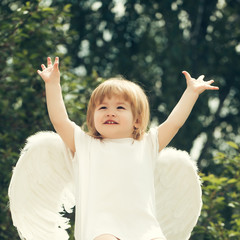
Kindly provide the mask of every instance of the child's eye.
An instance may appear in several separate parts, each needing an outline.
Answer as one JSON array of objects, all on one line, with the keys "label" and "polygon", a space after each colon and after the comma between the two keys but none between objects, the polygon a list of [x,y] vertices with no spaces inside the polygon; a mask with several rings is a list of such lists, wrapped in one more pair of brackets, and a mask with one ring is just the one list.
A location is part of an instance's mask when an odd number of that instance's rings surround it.
[{"label": "child's eye", "polygon": [[99,110],[108,108],[106,106],[102,106],[98,108],[100,109]]},{"label": "child's eye", "polygon": [[118,106],[117,109],[124,109],[126,108],[122,106]]}]

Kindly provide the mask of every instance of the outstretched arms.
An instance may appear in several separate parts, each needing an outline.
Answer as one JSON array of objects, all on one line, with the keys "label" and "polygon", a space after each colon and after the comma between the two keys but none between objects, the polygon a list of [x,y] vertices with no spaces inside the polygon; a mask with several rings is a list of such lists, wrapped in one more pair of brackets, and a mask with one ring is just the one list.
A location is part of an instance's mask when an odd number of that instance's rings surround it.
[{"label": "outstretched arms", "polygon": [[47,106],[50,119],[56,131],[62,139],[71,150],[73,152],[75,152],[74,137],[74,123],[69,120],[65,106],[62,95],[61,87],[60,83],[59,60],[57,56],[53,65],[51,59],[49,56],[47,59],[47,67],[43,64],[41,65],[42,71],[38,70],[38,73],[44,81],[45,83],[46,92]]},{"label": "outstretched arms", "polygon": [[194,105],[200,94],[206,90],[218,90],[219,88],[211,85],[215,80],[204,81],[204,75],[202,75],[196,79],[192,78],[188,72],[184,71],[182,73],[184,74],[187,82],[187,87],[181,98],[166,120],[159,126],[158,130],[159,148],[160,152],[172,139],[185,122],[187,119]]}]

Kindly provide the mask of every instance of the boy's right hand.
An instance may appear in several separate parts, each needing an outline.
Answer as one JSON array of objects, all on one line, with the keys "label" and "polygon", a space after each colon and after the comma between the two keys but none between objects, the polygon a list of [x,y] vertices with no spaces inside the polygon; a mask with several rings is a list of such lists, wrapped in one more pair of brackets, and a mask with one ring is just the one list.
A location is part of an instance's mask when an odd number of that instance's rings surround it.
[{"label": "boy's right hand", "polygon": [[56,56],[55,61],[53,65],[50,57],[48,57],[47,60],[47,67],[43,64],[41,64],[42,71],[38,70],[37,72],[41,77],[44,81],[46,83],[50,83],[48,82],[55,83],[59,83],[60,81],[60,72],[58,67],[59,63],[59,58],[57,57]]}]

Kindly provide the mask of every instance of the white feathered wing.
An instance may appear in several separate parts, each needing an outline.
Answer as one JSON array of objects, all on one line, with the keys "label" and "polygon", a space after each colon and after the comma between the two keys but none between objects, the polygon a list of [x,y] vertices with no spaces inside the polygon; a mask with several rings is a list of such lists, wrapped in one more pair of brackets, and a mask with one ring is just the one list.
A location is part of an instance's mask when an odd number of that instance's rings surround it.
[{"label": "white feathered wing", "polygon": [[156,203],[156,209],[157,217],[163,232],[167,239],[168,240],[185,240],[189,239],[193,228],[196,224],[201,211],[202,203],[201,183],[198,174],[196,163],[192,160],[187,152],[174,149],[175,148],[166,148],[160,152],[155,168],[155,181]]},{"label": "white feathered wing", "polygon": [[[22,152],[19,160],[14,169],[9,188],[9,192],[10,208],[14,225],[18,231],[21,239],[32,240],[64,240],[68,239],[68,235],[65,229],[69,228],[68,220],[59,214],[63,206],[69,213],[75,204],[73,188],[74,189],[73,171],[71,162],[72,158],[71,154],[61,139],[56,133],[50,132],[41,132],[28,138],[27,143]],[[160,154],[155,169],[156,210],[158,220],[165,235],[168,240],[188,240],[192,230],[195,225],[200,214],[202,204],[201,197],[201,183],[197,173],[197,167],[186,152],[170,148],[166,148]]]},{"label": "white feathered wing", "polygon": [[68,220],[58,213],[61,212],[64,206],[65,210],[69,212],[74,205],[73,180],[73,171],[71,163],[71,154],[59,136],[53,132],[40,132],[27,139],[27,143],[22,151],[19,159],[14,169],[9,188],[9,197],[10,209],[14,225],[17,229],[21,239],[32,240],[67,240],[69,237],[65,229],[69,228]]}]

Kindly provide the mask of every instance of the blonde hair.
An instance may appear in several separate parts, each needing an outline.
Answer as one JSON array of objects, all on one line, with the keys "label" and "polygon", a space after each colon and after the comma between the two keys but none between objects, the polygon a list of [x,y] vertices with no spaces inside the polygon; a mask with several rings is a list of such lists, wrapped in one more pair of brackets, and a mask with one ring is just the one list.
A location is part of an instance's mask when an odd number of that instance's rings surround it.
[{"label": "blonde hair", "polygon": [[93,91],[88,105],[87,116],[87,120],[88,134],[95,138],[102,139],[102,137],[95,127],[94,120],[94,112],[97,105],[103,101],[105,97],[111,98],[113,96],[122,97],[126,101],[130,103],[133,116],[134,120],[138,122],[139,128],[134,128],[132,133],[134,139],[138,140],[142,139],[143,136],[146,131],[149,121],[149,103],[147,97],[142,88],[138,85],[132,82],[122,78],[110,78],[102,83]]}]

